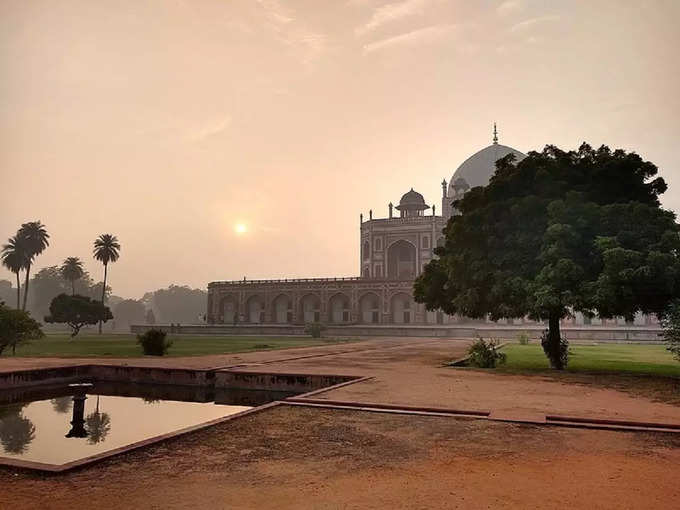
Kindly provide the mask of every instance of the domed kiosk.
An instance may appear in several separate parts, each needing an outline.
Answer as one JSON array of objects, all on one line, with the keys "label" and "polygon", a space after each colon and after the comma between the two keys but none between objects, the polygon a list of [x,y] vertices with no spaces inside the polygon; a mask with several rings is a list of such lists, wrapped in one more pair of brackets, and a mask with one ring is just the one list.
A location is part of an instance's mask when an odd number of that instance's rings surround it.
[{"label": "domed kiosk", "polygon": [[419,193],[412,188],[401,197],[399,204],[396,209],[400,211],[401,217],[414,216],[422,216],[424,211],[430,208],[425,202],[424,197]]}]

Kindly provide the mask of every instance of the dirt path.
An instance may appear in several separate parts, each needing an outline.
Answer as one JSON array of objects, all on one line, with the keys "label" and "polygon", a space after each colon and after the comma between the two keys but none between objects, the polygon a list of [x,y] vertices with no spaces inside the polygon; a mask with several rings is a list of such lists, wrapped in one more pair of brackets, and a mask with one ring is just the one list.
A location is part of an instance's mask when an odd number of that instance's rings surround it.
[{"label": "dirt path", "polygon": [[680,498],[676,473],[680,458],[680,437],[632,433],[525,426],[498,422],[286,407],[279,407],[120,457],[74,473],[50,477],[0,471],[0,498],[11,503],[11,509],[134,508],[435,508],[559,508],[620,509],[671,508]]}]

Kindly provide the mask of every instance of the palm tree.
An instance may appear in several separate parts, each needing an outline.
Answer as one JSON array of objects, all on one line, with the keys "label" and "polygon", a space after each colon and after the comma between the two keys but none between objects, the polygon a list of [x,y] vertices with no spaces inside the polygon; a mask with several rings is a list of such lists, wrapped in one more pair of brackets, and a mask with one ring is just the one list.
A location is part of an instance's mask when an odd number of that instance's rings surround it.
[{"label": "palm tree", "polygon": [[[94,242],[94,247],[93,254],[95,259],[103,263],[104,267],[104,278],[103,282],[101,303],[104,304],[106,291],[107,272],[108,264],[116,262],[118,260],[119,256],[120,245],[116,237],[110,234],[101,234]],[[99,326],[99,334],[102,334],[102,322],[100,319]]]},{"label": "palm tree", "polygon": [[16,275],[17,291],[17,303],[16,308],[20,309],[20,271],[26,267],[26,259],[25,252],[19,238],[15,237],[9,238],[7,243],[3,245],[0,257],[3,266]]},{"label": "palm tree", "polygon": [[24,250],[26,259],[25,268],[26,269],[23,302],[22,310],[25,311],[26,307],[29,285],[30,268],[35,257],[43,252],[49,244],[49,236],[44,225],[39,220],[22,224],[16,236]]},{"label": "palm tree", "polygon": [[91,444],[97,444],[104,441],[110,431],[111,425],[110,417],[107,413],[99,411],[99,394],[97,397],[96,411],[87,416],[85,420],[89,434],[88,441]]},{"label": "palm tree", "polygon": [[72,288],[72,295],[75,295],[75,281],[76,281],[83,277],[84,273],[82,261],[77,257],[68,257],[63,263],[60,269],[62,275],[66,280],[71,282]]}]

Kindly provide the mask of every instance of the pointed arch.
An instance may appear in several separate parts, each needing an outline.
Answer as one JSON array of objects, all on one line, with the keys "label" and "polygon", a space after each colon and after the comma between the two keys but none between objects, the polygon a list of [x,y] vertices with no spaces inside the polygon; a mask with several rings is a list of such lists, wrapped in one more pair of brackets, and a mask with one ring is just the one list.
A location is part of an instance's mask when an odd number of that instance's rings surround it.
[{"label": "pointed arch", "polygon": [[351,302],[349,296],[341,292],[339,292],[334,294],[329,298],[328,305],[329,322],[334,323],[345,323],[350,322],[351,316]]},{"label": "pointed arch", "polygon": [[271,322],[282,324],[292,322],[293,310],[293,300],[291,296],[285,293],[280,293],[272,300],[271,307]]},{"label": "pointed arch", "polygon": [[390,244],[387,250],[387,272],[388,278],[395,280],[408,280],[413,279],[417,276],[416,261],[417,247],[411,242],[404,239],[400,239]]},{"label": "pointed arch", "polygon": [[379,295],[374,292],[370,291],[361,295],[359,299],[360,322],[365,323],[380,323],[381,300]]},{"label": "pointed arch", "polygon": [[321,300],[318,294],[313,293],[309,293],[302,296],[299,303],[299,315],[301,322],[307,323],[316,322],[320,322]]},{"label": "pointed arch", "polygon": [[249,297],[246,301],[246,322],[251,323],[258,324],[264,322],[264,305],[265,301],[263,296],[259,294],[256,294]]}]

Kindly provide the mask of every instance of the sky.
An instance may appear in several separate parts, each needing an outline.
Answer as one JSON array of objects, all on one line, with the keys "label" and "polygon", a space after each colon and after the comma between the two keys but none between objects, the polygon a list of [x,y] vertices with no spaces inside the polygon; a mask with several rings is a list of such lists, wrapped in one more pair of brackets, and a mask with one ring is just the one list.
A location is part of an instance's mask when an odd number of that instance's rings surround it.
[{"label": "sky", "polygon": [[[49,248],[36,261],[36,268],[58,264],[69,256],[80,256],[93,276],[100,278],[101,268],[92,258],[92,241],[101,233],[115,234],[122,244],[121,257],[108,271],[113,294],[133,298],[173,283],[205,288],[210,281],[231,279],[353,276],[359,273],[359,213],[387,216],[387,207],[413,186],[431,204],[441,202],[441,185],[468,156],[491,143],[493,121],[498,123],[500,142],[525,152],[551,144],[570,150],[584,142],[635,151],[657,165],[670,186],[662,205],[680,212],[680,30],[680,2],[673,0],[478,0],[59,0],[0,0],[0,239],[3,243],[25,221],[42,220],[51,235]],[[0,278],[14,278],[3,268]]]}]

